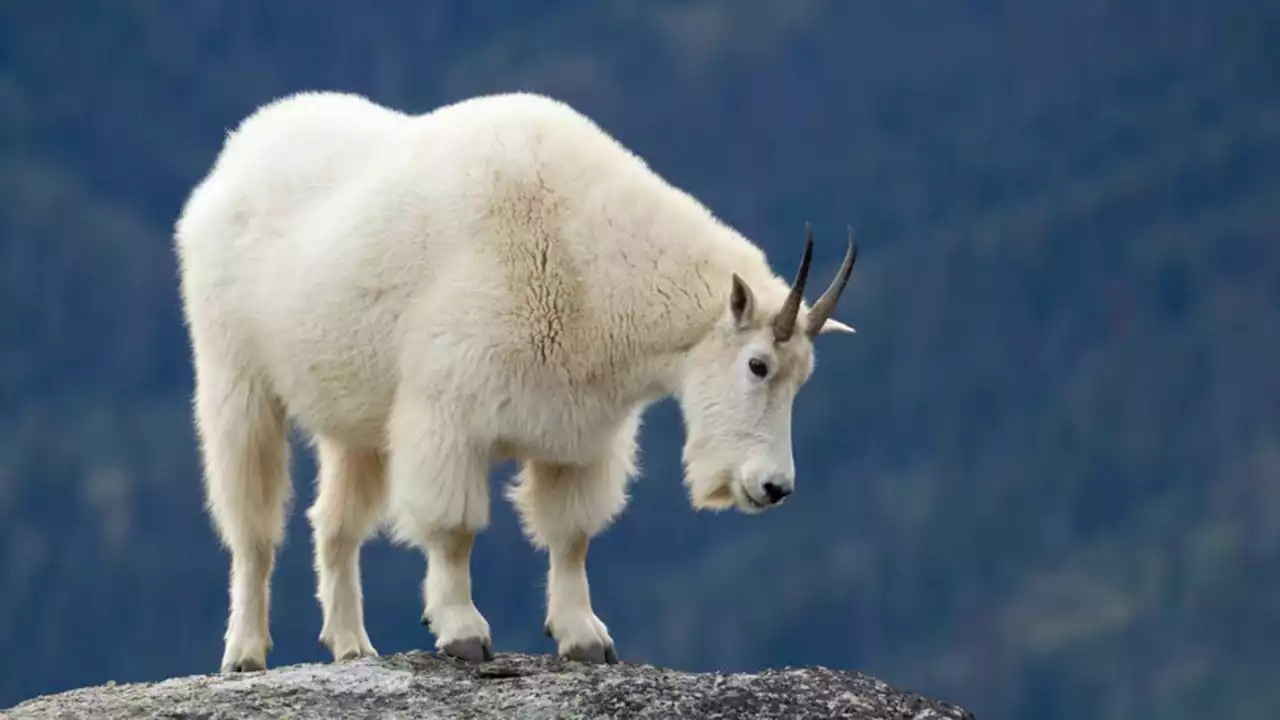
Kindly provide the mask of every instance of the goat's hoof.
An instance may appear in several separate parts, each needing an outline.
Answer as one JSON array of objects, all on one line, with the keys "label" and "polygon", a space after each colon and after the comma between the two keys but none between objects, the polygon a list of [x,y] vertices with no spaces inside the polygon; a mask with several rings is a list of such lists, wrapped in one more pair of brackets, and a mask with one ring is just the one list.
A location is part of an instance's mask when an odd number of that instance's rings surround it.
[{"label": "goat's hoof", "polygon": [[335,661],[344,662],[368,658],[375,658],[379,657],[378,653],[371,648],[352,648],[335,657]]},{"label": "goat's hoof", "polygon": [[246,658],[241,660],[234,662],[223,668],[223,672],[234,673],[262,672],[266,669],[264,664],[256,659],[250,658]]},{"label": "goat's hoof", "polygon": [[474,637],[451,641],[440,648],[443,654],[469,662],[478,663],[493,660],[494,656],[491,645],[489,641]]},{"label": "goat's hoof", "polygon": [[368,657],[378,657],[378,653],[371,644],[367,635],[362,627],[356,631],[330,632],[327,628],[320,634],[320,643],[330,651],[335,662],[343,662]]},{"label": "goat's hoof", "polygon": [[565,651],[560,653],[561,659],[592,664],[617,664],[619,659],[615,649],[611,644],[594,643],[584,646],[574,646]]}]

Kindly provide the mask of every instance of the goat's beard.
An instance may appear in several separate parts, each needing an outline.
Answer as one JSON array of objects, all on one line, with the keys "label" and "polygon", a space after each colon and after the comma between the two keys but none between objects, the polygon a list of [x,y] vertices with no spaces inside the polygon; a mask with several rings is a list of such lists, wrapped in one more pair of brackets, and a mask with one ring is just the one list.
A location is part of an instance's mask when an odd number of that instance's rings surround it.
[{"label": "goat's beard", "polygon": [[684,452],[685,484],[689,491],[691,505],[697,510],[721,511],[738,506],[732,491],[732,485],[735,481],[723,458],[712,457],[700,458],[696,444],[687,444]]}]

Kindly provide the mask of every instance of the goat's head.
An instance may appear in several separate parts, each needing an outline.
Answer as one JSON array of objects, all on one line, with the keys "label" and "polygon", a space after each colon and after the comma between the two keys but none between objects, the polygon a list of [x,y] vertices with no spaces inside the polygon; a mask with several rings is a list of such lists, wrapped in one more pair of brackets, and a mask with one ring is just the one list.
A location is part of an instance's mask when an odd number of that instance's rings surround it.
[{"label": "goat's head", "polygon": [[717,509],[736,507],[745,513],[756,513],[781,503],[796,487],[791,437],[792,407],[797,391],[808,379],[814,368],[813,339],[824,332],[853,332],[852,328],[830,317],[857,261],[857,248],[853,232],[849,229],[847,253],[834,281],[807,313],[803,312],[803,295],[812,256],[812,230],[806,224],[805,249],[797,275],[785,300],[778,307],[765,307],[743,279],[734,274],[723,316],[709,334],[689,352],[679,397],[688,433],[683,455],[691,501],[696,508]]}]

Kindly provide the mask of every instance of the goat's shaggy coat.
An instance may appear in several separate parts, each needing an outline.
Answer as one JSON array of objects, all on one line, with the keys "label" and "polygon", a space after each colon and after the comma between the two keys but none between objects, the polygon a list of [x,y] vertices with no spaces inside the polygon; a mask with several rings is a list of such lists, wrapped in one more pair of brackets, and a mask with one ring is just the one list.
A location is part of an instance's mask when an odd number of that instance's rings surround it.
[{"label": "goat's shaggy coat", "polygon": [[853,263],[851,252],[825,299],[810,310],[770,268],[761,251],[571,108],[538,95],[510,94],[476,98],[413,117],[346,94],[305,92],[261,108],[228,137],[212,171],[190,196],[175,229],[196,376],[195,409],[209,510],[233,560],[223,671],[264,668],[270,637],[267,621],[270,577],[290,491],[286,424],[290,419],[309,432],[319,458],[318,498],[307,514],[313,526],[323,640],[338,659],[375,654],[363,625],[358,548],[385,520],[394,538],[422,548],[428,556],[424,615],[444,652],[477,661],[492,656],[488,624],[472,603],[469,566],[472,541],[489,520],[488,473],[494,463],[515,458],[523,467],[510,492],[530,540],[550,553],[546,626],[565,657],[614,662],[613,640],[591,607],[585,565],[588,542],[624,507],[642,409],[665,394],[679,397],[687,424],[686,479],[694,506],[754,511],[778,503],[794,486],[789,413],[795,392],[813,370],[812,337],[821,331],[852,329],[827,318]]}]

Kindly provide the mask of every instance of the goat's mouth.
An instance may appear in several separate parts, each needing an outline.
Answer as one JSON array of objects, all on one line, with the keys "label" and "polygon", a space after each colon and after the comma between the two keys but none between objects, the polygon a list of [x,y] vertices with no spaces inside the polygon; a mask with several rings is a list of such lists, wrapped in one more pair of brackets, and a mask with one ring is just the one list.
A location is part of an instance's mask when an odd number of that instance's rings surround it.
[{"label": "goat's mouth", "polygon": [[733,497],[738,508],[742,512],[748,514],[758,514],[770,508],[770,504],[757,500],[743,484],[735,479],[731,486]]},{"label": "goat's mouth", "polygon": [[743,482],[738,472],[731,470],[725,470],[703,480],[691,478],[685,480],[691,484],[691,502],[696,509],[718,511],[735,509],[745,514],[755,515],[775,507],[776,504],[759,499],[749,490],[747,484]]}]

